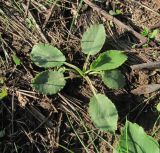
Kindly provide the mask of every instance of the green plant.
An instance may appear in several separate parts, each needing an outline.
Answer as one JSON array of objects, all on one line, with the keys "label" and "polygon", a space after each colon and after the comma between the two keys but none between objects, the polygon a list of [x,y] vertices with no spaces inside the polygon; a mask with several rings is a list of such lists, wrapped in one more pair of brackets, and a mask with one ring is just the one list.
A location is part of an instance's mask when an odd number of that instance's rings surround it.
[{"label": "green plant", "polygon": [[135,123],[132,123],[128,121],[126,121],[126,124],[122,132],[119,143],[117,149],[118,153],[159,153],[160,151],[160,147],[157,141],[152,138],[152,137],[147,135],[144,131],[144,129]]},{"label": "green plant", "polygon": [[122,14],[121,10],[117,9],[114,11],[115,10],[110,10],[109,13],[110,15],[115,16]]},{"label": "green plant", "polygon": [[146,27],[144,27],[143,32],[142,30],[141,35],[146,36],[144,37],[148,36],[149,33],[149,29]]},{"label": "green plant", "polygon": [[145,26],[143,30],[141,33],[141,35],[147,37],[148,39],[147,44],[143,45],[145,46],[148,45],[148,44],[150,41],[155,39],[159,31],[158,29],[153,29],[155,30],[151,31],[147,28]]},{"label": "green plant", "polygon": [[31,18],[26,18],[25,21],[26,25],[29,29],[34,30],[35,28],[35,24],[32,18],[30,17]]},{"label": "green plant", "polygon": [[35,89],[41,93],[49,95],[55,94],[59,92],[66,84],[66,80],[70,78],[70,76],[66,76],[68,71],[70,71],[75,74],[75,77],[80,77],[84,78],[89,85],[93,93],[93,97],[90,99],[89,108],[89,113],[93,122],[100,130],[104,131],[108,131],[114,133],[117,127],[118,114],[116,108],[110,99],[103,94],[98,93],[92,83],[90,76],[95,75],[101,78],[105,85],[106,85],[110,88],[116,89],[121,88],[125,85],[125,81],[124,77],[120,71],[121,70],[115,70],[120,66],[127,60],[127,56],[121,51],[116,50],[112,50],[106,51],[102,53],[89,65],[89,60],[90,56],[96,55],[102,48],[105,42],[106,36],[104,26],[101,24],[95,24],[90,27],[82,36],[81,44],[82,52],[87,55],[84,65],[82,70],[76,66],[66,62],[66,59],[62,52],[55,47],[48,44],[44,44],[40,43],[36,45],[32,48],[31,55],[31,59],[37,66],[45,68],[56,68],[53,70],[47,70],[36,75],[36,76],[32,81],[32,85]]},{"label": "green plant", "polygon": [[0,94],[0,100],[4,99],[7,95],[7,90],[5,86],[4,85],[1,89]]},{"label": "green plant", "polygon": [[12,54],[12,58],[14,63],[15,63],[16,66],[20,65],[21,63],[20,59],[15,55],[17,54]]}]

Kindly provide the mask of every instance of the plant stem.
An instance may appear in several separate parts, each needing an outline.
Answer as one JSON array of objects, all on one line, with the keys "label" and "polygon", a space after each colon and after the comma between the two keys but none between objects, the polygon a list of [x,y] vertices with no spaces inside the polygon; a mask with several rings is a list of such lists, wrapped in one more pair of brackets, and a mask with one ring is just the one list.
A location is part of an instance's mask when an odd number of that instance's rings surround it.
[{"label": "plant stem", "polygon": [[91,72],[91,71],[92,70],[88,70],[83,73],[87,74]]},{"label": "plant stem", "polygon": [[125,131],[126,137],[126,147],[127,153],[128,153],[129,150],[128,145],[128,121],[126,121],[126,127]]},{"label": "plant stem", "polygon": [[92,75],[97,74],[102,74],[102,72],[91,71],[93,72],[89,72],[89,74],[94,74]]},{"label": "plant stem", "polygon": [[[156,125],[160,118],[160,114],[159,114],[154,124],[153,129],[154,130],[156,126]],[[158,131],[156,130],[152,132],[152,136],[154,136],[154,134]]]},{"label": "plant stem", "polygon": [[84,77],[86,80],[90,88],[94,95],[95,97],[96,95],[96,91],[93,85],[92,84],[92,83],[88,76]]},{"label": "plant stem", "polygon": [[153,132],[151,136],[154,137],[156,133],[160,130],[160,126],[158,129]]},{"label": "plant stem", "polygon": [[88,54],[85,61],[83,68],[84,73],[85,72],[87,68],[88,63],[90,55],[91,54]]},{"label": "plant stem", "polygon": [[64,64],[69,67],[75,70],[83,77],[84,77],[84,74],[82,70],[81,70],[76,66],[72,64],[65,62]]}]

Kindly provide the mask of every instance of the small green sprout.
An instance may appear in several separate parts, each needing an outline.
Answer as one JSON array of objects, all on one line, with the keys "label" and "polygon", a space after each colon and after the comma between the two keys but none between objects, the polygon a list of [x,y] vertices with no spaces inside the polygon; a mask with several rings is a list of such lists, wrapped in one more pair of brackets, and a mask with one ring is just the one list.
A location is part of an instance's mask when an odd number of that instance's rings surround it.
[{"label": "small green sprout", "polygon": [[157,29],[153,29],[155,30],[151,31],[146,27],[144,27],[143,32],[142,30],[141,35],[148,38],[148,39],[147,43],[142,46],[144,47],[148,47],[148,44],[150,41],[155,39],[159,32],[159,30]]},{"label": "small green sprout", "polygon": [[115,16],[122,14],[121,10],[117,9],[114,11],[115,10],[110,10],[109,13],[110,15]]},{"label": "small green sprout", "polygon": [[146,27],[144,27],[143,32],[142,30],[141,35],[146,37],[147,35],[148,37],[149,31],[150,30]]},{"label": "small green sprout", "polygon": [[3,84],[4,82],[4,77],[0,77],[0,84]]},{"label": "small green sprout", "polygon": [[4,99],[7,95],[7,90],[5,86],[3,86],[0,93],[0,100]]},{"label": "small green sprout", "polygon": [[15,55],[17,54],[12,54],[12,58],[14,63],[15,63],[16,66],[20,65],[21,63],[20,59]]},{"label": "small green sprout", "polygon": [[32,30],[36,29],[35,28],[35,25],[33,19],[31,18],[26,18],[25,22],[27,27]]},{"label": "small green sprout", "polygon": [[158,34],[159,30],[158,29],[154,29],[149,35],[149,39],[155,39]]}]

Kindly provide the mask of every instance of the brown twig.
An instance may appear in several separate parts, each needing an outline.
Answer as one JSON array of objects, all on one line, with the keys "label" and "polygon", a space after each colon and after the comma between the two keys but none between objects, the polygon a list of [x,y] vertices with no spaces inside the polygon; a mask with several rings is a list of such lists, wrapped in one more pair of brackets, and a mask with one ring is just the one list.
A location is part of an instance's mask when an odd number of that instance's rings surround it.
[{"label": "brown twig", "polygon": [[148,94],[156,91],[160,89],[160,84],[151,84],[147,85],[144,85],[140,86],[137,88],[131,91],[131,93],[135,94],[136,95]]},{"label": "brown twig", "polygon": [[148,62],[150,63],[145,63],[134,65],[131,66],[131,69],[134,70],[147,69],[153,69],[160,68],[160,62]]},{"label": "brown twig", "polygon": [[110,15],[105,11],[100,8],[96,5],[92,3],[92,2],[88,0],[84,0],[84,2],[88,5],[94,10],[101,14],[108,20],[112,20],[112,22],[113,22],[117,25],[125,30],[126,30],[132,33],[135,37],[139,39],[141,43],[139,45],[138,43],[136,47],[140,47],[141,46],[147,42],[147,38],[143,36],[130,27],[126,25],[114,17]]},{"label": "brown twig", "polygon": [[31,0],[27,0],[27,2],[25,12],[25,19],[28,15],[28,12]]},{"label": "brown twig", "polygon": [[149,30],[154,30],[152,29],[160,28],[160,22],[150,27]]},{"label": "brown twig", "polygon": [[50,128],[52,129],[54,126],[53,122],[46,117],[37,109],[33,106],[30,106],[27,108],[30,113],[38,120],[41,122],[41,126],[43,124],[45,124]]}]

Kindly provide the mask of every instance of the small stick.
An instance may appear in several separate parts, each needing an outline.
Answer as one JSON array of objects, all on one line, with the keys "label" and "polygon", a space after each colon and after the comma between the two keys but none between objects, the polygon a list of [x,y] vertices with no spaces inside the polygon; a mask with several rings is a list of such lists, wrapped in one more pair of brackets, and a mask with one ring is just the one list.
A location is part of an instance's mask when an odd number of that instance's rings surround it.
[{"label": "small stick", "polygon": [[25,19],[28,15],[28,12],[31,0],[27,0],[26,8],[25,13]]},{"label": "small stick", "polygon": [[142,42],[136,46],[139,47],[146,43],[147,42],[147,38],[143,36],[137,32],[133,29],[123,23],[114,17],[110,15],[104,10],[103,10],[96,5],[91,2],[88,0],[84,0],[85,3],[91,7],[91,8],[99,13],[105,17],[106,19],[111,20],[117,25],[122,28],[129,31],[130,32],[137,38]]},{"label": "small stick", "polygon": [[149,28],[151,30],[158,28],[160,28],[160,22],[154,25]]},{"label": "small stick", "polygon": [[147,85],[144,85],[140,86],[137,88],[131,91],[131,93],[135,94],[136,95],[148,94],[156,91],[160,89],[160,84],[151,84]]},{"label": "small stick", "polygon": [[153,69],[160,68],[160,62],[147,62],[149,63],[145,63],[134,65],[132,65],[131,68],[133,70],[148,69]]},{"label": "small stick", "polygon": [[40,122],[42,123],[39,125],[45,124],[50,128],[52,129],[54,126],[53,122],[46,117],[37,109],[33,106],[31,106],[31,105],[27,108],[30,113]]}]

